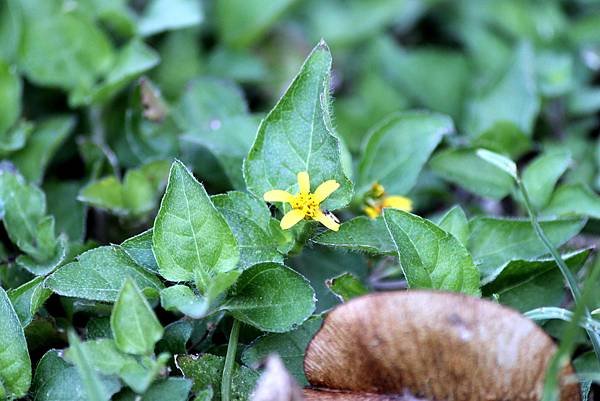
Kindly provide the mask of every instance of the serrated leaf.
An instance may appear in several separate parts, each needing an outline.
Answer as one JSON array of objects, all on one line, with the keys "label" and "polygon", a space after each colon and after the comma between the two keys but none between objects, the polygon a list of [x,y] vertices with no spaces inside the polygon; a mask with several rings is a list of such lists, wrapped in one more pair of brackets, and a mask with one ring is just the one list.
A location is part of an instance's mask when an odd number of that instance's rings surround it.
[{"label": "serrated leaf", "polygon": [[573,183],[559,186],[555,192],[547,205],[542,212],[543,215],[556,216],[568,216],[566,215],[588,216],[596,219],[600,219],[600,196],[583,184]]},{"label": "serrated leaf", "polygon": [[206,299],[194,293],[190,287],[183,285],[174,285],[162,290],[160,294],[161,305],[165,310],[172,311],[178,311],[192,318],[197,319],[204,317],[209,307],[208,302]]},{"label": "serrated leaf", "polygon": [[134,282],[128,277],[124,283],[115,302],[111,316],[111,327],[116,345],[121,351],[132,354],[147,355],[153,352],[155,343],[162,338],[164,330],[146,299]]},{"label": "serrated leaf", "polygon": [[264,331],[277,332],[285,332],[301,324],[311,315],[315,308],[314,291],[306,279],[286,266],[276,263],[262,263],[253,266],[244,271],[238,279],[221,308],[232,314],[235,318]]},{"label": "serrated leaf", "polygon": [[326,285],[342,302],[346,302],[353,298],[367,294],[368,290],[358,278],[352,274],[346,272],[327,280]]},{"label": "serrated leaf", "polygon": [[440,142],[444,136],[454,131],[452,120],[447,116],[433,113],[413,111],[409,112],[395,113],[376,126],[369,134],[358,170],[358,192],[365,192],[376,182],[384,186],[388,193],[397,194],[407,194],[414,185],[420,172],[430,155]]},{"label": "serrated leaf", "polygon": [[545,153],[537,157],[523,170],[522,180],[533,206],[538,210],[544,207],[549,202],[556,184],[558,180],[566,170],[572,161],[570,152],[554,152],[550,153]]},{"label": "serrated leaf", "polygon": [[147,4],[139,24],[139,31],[142,36],[150,36],[168,30],[180,29],[199,25],[203,20],[204,16],[199,3],[192,0],[152,0]]},{"label": "serrated leaf", "polygon": [[24,332],[18,317],[4,289],[0,288],[0,381],[8,398],[19,398],[26,395],[31,383],[32,371],[30,358]]},{"label": "serrated leaf", "polygon": [[43,286],[44,278],[42,277],[35,277],[34,279],[14,289],[9,290],[7,293],[23,327],[26,327],[32,320],[35,315],[52,293],[53,292]]},{"label": "serrated leaf", "polygon": [[301,385],[307,385],[308,383],[304,373],[304,353],[308,344],[314,335],[321,326],[323,320],[321,316],[313,316],[295,330],[285,333],[270,333],[260,337],[245,348],[242,354],[242,361],[249,366],[256,366],[263,362],[268,356],[275,353],[279,355],[289,371]]},{"label": "serrated leaf", "polygon": [[346,175],[342,166],[339,140],[332,131],[331,118],[329,113],[330,101],[331,54],[326,44],[322,41],[313,50],[306,60],[300,71],[284,95],[260,125],[255,142],[250,151],[244,165],[244,176],[249,191],[260,199],[266,191],[277,189],[297,192],[297,174],[302,171],[308,171],[311,181],[317,185],[327,180],[336,180],[341,186],[324,203],[324,207],[333,210],[343,207],[350,201],[353,192],[352,184]]},{"label": "serrated leaf", "polygon": [[312,241],[318,244],[328,246],[356,251],[360,251],[375,254],[391,254],[396,252],[395,246],[389,234],[382,218],[373,219],[363,216],[359,216],[341,224],[338,232],[327,231],[313,238]]},{"label": "serrated leaf", "polygon": [[400,260],[400,264],[408,283],[409,288],[425,288],[461,292],[472,295],[480,295],[480,279],[479,274],[468,251],[457,239],[429,221],[415,215],[395,209],[384,209],[384,221],[395,244]]},{"label": "serrated leaf", "polygon": [[437,153],[431,158],[430,165],[433,171],[444,179],[461,186],[470,191],[481,196],[496,199],[500,199],[511,193],[514,186],[514,181],[510,174],[507,173],[494,165],[487,162],[477,156],[474,150],[470,149],[448,149]]},{"label": "serrated leaf", "polygon": [[240,252],[240,264],[243,269],[260,262],[283,262],[283,256],[278,252],[279,238],[282,234],[278,226],[271,224],[271,214],[264,201],[258,199],[247,193],[233,191],[226,194],[216,195],[211,198],[214,205],[223,215],[236,238]]},{"label": "serrated leaf", "polygon": [[[198,392],[212,387],[214,393],[213,400],[218,401],[221,399],[220,394],[222,375],[225,359],[224,357],[209,354],[205,354],[201,356],[183,355],[179,355],[175,357],[176,365],[183,375],[193,381],[192,392]],[[233,367],[231,393],[233,399],[239,401],[246,401],[250,399],[250,395],[259,377],[258,373],[244,366],[241,366],[236,363]]]},{"label": "serrated leaf", "polygon": [[137,264],[153,273],[158,273],[159,269],[152,249],[152,242],[153,230],[149,229],[139,234],[124,241],[121,245],[121,247]]},{"label": "serrated leaf", "polygon": [[99,301],[114,302],[126,278],[130,278],[135,281],[138,287],[145,291],[150,291],[157,295],[164,286],[157,277],[140,267],[118,246],[103,246],[88,251],[80,255],[76,261],[63,266],[58,269],[48,277],[45,283],[46,287],[61,295]]},{"label": "serrated leaf", "polygon": [[469,222],[463,210],[459,205],[455,205],[440,219],[438,226],[458,239],[463,246],[466,246],[469,238]]},{"label": "serrated leaf", "polygon": [[162,276],[171,281],[188,281],[195,280],[201,292],[205,292],[212,277],[235,269],[239,259],[239,252],[236,240],[223,216],[216,210],[202,185],[193,176],[181,162],[177,161],[172,165],[167,188],[154,224],[153,241],[153,250]]},{"label": "serrated leaf", "polygon": [[[520,220],[504,218],[478,217],[470,221],[470,229],[471,233],[468,244],[468,248],[484,278],[490,275],[499,267],[512,260],[536,258],[547,253],[547,249],[535,233],[529,220]],[[578,219],[559,219],[540,222],[542,228],[550,240],[555,246],[559,246],[577,234],[584,226],[586,220]]]}]

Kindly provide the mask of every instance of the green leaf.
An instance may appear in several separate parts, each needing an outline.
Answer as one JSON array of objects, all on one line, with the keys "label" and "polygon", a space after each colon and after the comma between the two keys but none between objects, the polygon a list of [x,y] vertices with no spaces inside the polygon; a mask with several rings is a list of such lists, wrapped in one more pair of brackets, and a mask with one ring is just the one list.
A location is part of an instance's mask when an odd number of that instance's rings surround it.
[{"label": "green leaf", "polygon": [[59,117],[54,117],[39,124],[32,132],[26,144],[26,147],[11,155],[10,159],[20,171],[27,181],[39,184],[41,183],[47,166],[50,161],[58,149],[68,136],[73,129],[76,121],[74,117],[70,116],[63,116]]},{"label": "green leaf", "polygon": [[467,115],[465,124],[468,134],[473,137],[477,137],[493,127],[497,122],[512,122],[525,134],[531,137],[534,123],[540,108],[540,101],[537,94],[535,70],[535,61],[533,49],[530,44],[521,44],[516,48],[513,58],[503,76],[493,85],[472,98],[467,108]]},{"label": "green leaf", "polygon": [[[525,312],[524,316],[536,321],[556,319],[568,322],[573,321],[573,312],[559,307],[541,307]],[[579,322],[579,326],[587,330],[591,330],[596,332],[600,331],[600,322],[592,318],[583,316]]]},{"label": "green leaf", "polygon": [[157,161],[146,164],[139,168],[128,170],[122,183],[114,175],[89,184],[81,190],[78,199],[94,207],[108,210],[115,214],[123,216],[140,217],[152,211],[156,206],[159,194],[163,187],[169,166],[167,161]]},{"label": "green leaf", "polygon": [[[470,229],[471,233],[468,247],[483,277],[487,277],[501,266],[512,260],[536,258],[547,253],[547,249],[537,236],[534,231],[529,220],[520,220],[505,218],[478,217],[470,221]],[[549,220],[540,222],[542,228],[550,240],[555,246],[559,246],[577,234],[585,224],[585,220],[579,219],[564,219],[562,220]]]},{"label": "green leaf", "polygon": [[331,291],[343,302],[346,302],[351,299],[368,293],[369,291],[357,277],[350,273],[346,272],[327,280],[326,284]]},{"label": "green leaf", "polygon": [[244,177],[249,191],[260,199],[266,191],[277,189],[297,192],[297,174],[302,171],[307,171],[310,176],[313,189],[326,180],[336,180],[341,186],[323,203],[324,207],[333,210],[343,207],[351,200],[353,188],[343,169],[340,154],[340,143],[332,129],[331,117],[329,113],[330,101],[331,54],[326,44],[322,41],[314,49],[308,57],[297,76],[281,99],[260,125],[255,142],[250,151],[244,165]]},{"label": "green leaf", "polygon": [[15,124],[21,113],[22,83],[15,67],[11,66],[0,59],[0,102],[3,106],[3,111],[0,115],[0,138],[4,137],[6,131]]},{"label": "green leaf", "polygon": [[122,351],[127,353],[143,355],[151,354],[153,352],[155,343],[162,338],[164,330],[146,299],[138,288],[133,280],[127,277],[115,303],[111,315],[111,327],[117,347]]},{"label": "green leaf", "polygon": [[57,232],[66,234],[70,241],[80,243],[83,241],[85,230],[85,224],[86,210],[85,205],[76,199],[81,188],[81,183],[74,181],[52,181],[44,184],[43,188],[47,198],[47,203],[48,213],[54,216],[56,228]]},{"label": "green leaf", "polygon": [[208,303],[206,299],[194,293],[192,289],[185,285],[174,285],[164,289],[160,292],[161,305],[165,310],[172,311],[178,311],[192,318],[197,319],[204,317],[208,309]]},{"label": "green leaf", "polygon": [[[164,380],[158,381],[152,384],[148,389],[141,397],[133,392],[120,393],[116,399],[116,401],[160,401],[166,400],[173,401],[187,401],[192,386],[192,382],[187,379],[179,377],[169,377]],[[198,396],[194,399],[198,401]]]},{"label": "green leaf", "polygon": [[223,215],[236,238],[240,252],[240,263],[243,269],[260,262],[283,262],[283,256],[278,252],[279,238],[283,234],[277,225],[271,225],[271,214],[264,201],[258,199],[247,193],[233,191],[226,194],[216,195],[211,198],[213,203],[219,212]]},{"label": "green leaf", "polygon": [[[211,387],[214,393],[213,401],[220,401],[220,391],[222,374],[225,358],[218,356],[209,354],[205,354],[200,356],[182,355],[178,355],[175,359],[176,365],[183,375],[193,381],[192,392],[198,392]],[[233,368],[231,394],[233,399],[239,401],[246,401],[250,399],[250,395],[259,377],[258,373],[236,363]]]},{"label": "green leaf", "polygon": [[474,264],[470,254],[456,238],[429,221],[415,215],[395,209],[384,209],[384,221],[395,244],[400,260],[400,264],[410,288],[427,288],[467,293],[471,295],[480,295],[480,280],[479,273]]},{"label": "green leaf", "polygon": [[33,83],[42,86],[58,87],[66,90],[91,88],[98,78],[109,70],[113,62],[113,52],[112,47],[106,36],[93,22],[82,16],[75,13],[58,13],[42,17],[35,23],[27,23],[20,58],[20,68]]},{"label": "green leaf", "polygon": [[305,278],[284,265],[275,263],[262,263],[251,267],[242,273],[221,308],[231,313],[236,319],[265,331],[276,332],[284,332],[294,328],[301,324],[311,315],[315,308],[314,291]]},{"label": "green leaf", "polygon": [[463,246],[467,245],[470,232],[468,220],[463,210],[459,205],[455,205],[440,219],[438,226],[445,231],[453,235]]},{"label": "green leaf", "polygon": [[6,60],[11,62],[15,60],[21,41],[23,28],[22,7],[19,0],[10,0],[3,2],[0,6],[0,59]]},{"label": "green leaf", "polygon": [[184,318],[184,319],[176,321],[166,326],[163,337],[157,344],[157,350],[161,352],[168,352],[174,355],[177,354],[187,354],[187,344],[193,334],[194,328],[193,324],[188,320]]},{"label": "green leaf", "polygon": [[537,157],[523,170],[522,180],[529,196],[531,202],[536,209],[540,209],[547,205],[552,195],[555,186],[558,180],[572,162],[570,152],[557,152],[545,153]]},{"label": "green leaf", "polygon": [[255,0],[250,4],[242,0],[223,0],[216,3],[216,16],[220,35],[225,43],[233,47],[247,47],[259,40],[276,20],[296,1],[294,0]]},{"label": "green leaf", "polygon": [[138,265],[153,273],[158,273],[159,269],[152,249],[152,242],[153,230],[149,229],[141,233],[124,241],[121,245],[121,247]]},{"label": "green leaf", "polygon": [[437,153],[431,158],[430,165],[432,170],[443,178],[481,196],[496,199],[502,199],[512,191],[514,185],[514,181],[510,174],[507,173],[494,165],[489,163],[477,156],[474,150],[470,149],[448,149]]},{"label": "green leaf", "polygon": [[32,369],[27,345],[22,326],[16,313],[4,289],[0,288],[0,381],[4,390],[9,398],[19,398],[26,395],[31,383]]},{"label": "green leaf", "polygon": [[326,231],[311,240],[317,244],[345,249],[356,251],[366,252],[374,254],[392,254],[396,252],[395,246],[389,234],[382,218],[373,219],[363,216],[359,216],[341,224],[338,232]]},{"label": "green leaf", "polygon": [[157,295],[164,286],[157,277],[140,267],[118,246],[103,246],[88,251],[80,255],[76,261],[63,266],[58,269],[48,277],[45,283],[46,287],[61,295],[99,301],[114,302],[117,298],[120,289],[127,278],[131,279],[145,292],[149,291]]},{"label": "green leaf", "polygon": [[162,276],[171,281],[191,281],[195,278],[201,292],[206,291],[212,277],[235,269],[239,259],[239,252],[236,240],[223,216],[216,210],[202,185],[193,176],[181,162],[177,161],[172,165],[167,188],[154,224],[153,241],[153,250]]},{"label": "green leaf", "polygon": [[304,354],[309,342],[320,328],[323,320],[321,316],[313,316],[295,330],[285,333],[270,333],[260,337],[243,350],[242,361],[249,366],[257,366],[265,360],[270,354],[279,354],[287,369],[301,385],[309,385],[304,373]]},{"label": "green leaf", "polygon": [[588,216],[596,219],[600,219],[600,196],[591,190],[585,185],[576,183],[563,185],[556,190],[547,206],[543,209],[542,214],[546,215],[561,216],[569,215]]},{"label": "green leaf", "polygon": [[[36,369],[32,385],[32,392],[36,401],[55,401],[59,400],[80,401],[89,401],[82,379],[79,374],[76,367],[69,365],[64,359],[59,356],[59,351],[55,350],[49,350],[39,361]],[[116,377],[101,377],[100,379],[104,388],[110,396],[120,390],[121,385]]]},{"label": "green leaf", "polygon": [[4,156],[19,150],[24,147],[27,139],[33,129],[33,124],[26,121],[21,121],[4,133],[0,132],[0,156]]},{"label": "green leaf", "polygon": [[518,179],[517,170],[516,164],[510,159],[502,155],[495,152],[490,151],[486,149],[476,149],[476,155],[487,162],[497,167],[509,175],[516,180]]},{"label": "green leaf", "polygon": [[496,123],[489,129],[471,141],[471,146],[478,148],[485,148],[501,154],[505,154],[516,160],[532,147],[532,140],[519,129],[514,123],[503,121]]},{"label": "green leaf", "polygon": [[81,342],[72,329],[68,334],[71,353],[71,357],[79,374],[84,389],[88,399],[91,401],[109,401],[114,391],[113,391],[105,386],[100,377],[93,368],[89,357],[81,345]]},{"label": "green leaf", "polygon": [[43,286],[44,278],[42,277],[35,277],[34,279],[14,289],[9,290],[7,293],[18,317],[23,327],[26,327],[32,320],[35,315],[52,293],[53,292]]},{"label": "green leaf", "polygon": [[139,31],[142,36],[150,36],[168,30],[175,30],[199,25],[203,21],[204,17],[202,10],[199,3],[193,0],[151,0],[145,9],[139,24]]},{"label": "green leaf", "polygon": [[358,192],[366,192],[373,184],[377,182],[384,186],[388,193],[397,194],[407,194],[415,184],[421,170],[431,154],[445,135],[452,133],[454,129],[452,121],[449,117],[439,114],[424,112],[404,112],[393,114],[372,130],[368,137],[362,158],[358,170]]}]

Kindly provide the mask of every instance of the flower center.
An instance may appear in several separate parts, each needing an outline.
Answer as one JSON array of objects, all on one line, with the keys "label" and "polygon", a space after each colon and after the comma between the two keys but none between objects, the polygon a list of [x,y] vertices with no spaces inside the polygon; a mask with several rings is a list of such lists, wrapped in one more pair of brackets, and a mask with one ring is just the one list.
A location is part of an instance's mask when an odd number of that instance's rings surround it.
[{"label": "flower center", "polygon": [[319,209],[319,204],[316,200],[313,194],[309,193],[301,193],[296,195],[290,203],[293,208],[304,212],[306,218],[311,218],[316,216]]}]

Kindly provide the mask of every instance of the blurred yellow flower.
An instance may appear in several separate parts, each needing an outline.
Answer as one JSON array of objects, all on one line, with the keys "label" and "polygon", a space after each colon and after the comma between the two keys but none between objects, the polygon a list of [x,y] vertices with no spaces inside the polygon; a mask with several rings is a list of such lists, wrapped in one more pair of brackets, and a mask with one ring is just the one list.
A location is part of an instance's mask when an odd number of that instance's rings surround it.
[{"label": "blurred yellow flower", "polygon": [[299,193],[294,195],[284,190],[273,190],[266,192],[263,196],[264,200],[268,202],[283,202],[291,204],[292,210],[285,214],[280,223],[281,229],[288,229],[304,219],[310,219],[318,221],[328,228],[334,231],[338,231],[339,225],[334,216],[327,212],[321,211],[320,204],[336,190],[341,186],[334,180],[328,180],[320,184],[314,192],[310,192],[310,180],[308,172],[300,172],[297,176],[299,189]]},{"label": "blurred yellow flower", "polygon": [[384,187],[378,183],[374,183],[371,189],[367,194],[365,202],[367,204],[362,208],[366,215],[373,219],[374,219],[381,215],[384,208],[393,208],[403,210],[409,212],[413,210],[411,198],[395,195],[387,196]]}]

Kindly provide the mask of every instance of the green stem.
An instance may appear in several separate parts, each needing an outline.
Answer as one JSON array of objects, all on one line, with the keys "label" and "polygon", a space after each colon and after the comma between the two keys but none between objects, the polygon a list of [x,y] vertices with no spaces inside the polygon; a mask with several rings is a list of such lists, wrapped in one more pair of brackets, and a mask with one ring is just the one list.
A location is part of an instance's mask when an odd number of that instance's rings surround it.
[{"label": "green stem", "polygon": [[[583,314],[589,318],[593,318],[588,308],[585,306],[583,298],[575,277],[564,261],[556,248],[551,242],[546,235],[538,221],[536,213],[531,203],[526,189],[521,180],[517,178],[517,183],[525,204],[532,225],[537,235],[551,254],[558,266],[567,283],[576,305],[582,306]],[[600,362],[600,336],[595,332],[591,330],[586,330],[591,342],[597,358]]]},{"label": "green stem", "polygon": [[233,324],[230,335],[228,345],[224,366],[222,375],[221,392],[221,401],[230,401],[231,397],[231,392],[232,376],[238,343],[240,324],[239,320],[234,318]]}]

